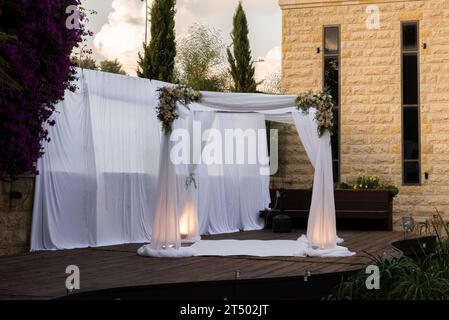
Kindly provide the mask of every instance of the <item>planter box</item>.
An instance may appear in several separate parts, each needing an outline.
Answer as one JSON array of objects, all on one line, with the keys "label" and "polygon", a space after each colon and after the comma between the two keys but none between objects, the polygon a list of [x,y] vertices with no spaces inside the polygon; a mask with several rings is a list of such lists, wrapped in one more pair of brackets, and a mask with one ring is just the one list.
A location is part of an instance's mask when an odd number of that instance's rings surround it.
[{"label": "planter box", "polygon": [[[373,230],[392,230],[392,226],[393,198],[388,191],[380,190],[335,190],[335,203],[337,222],[337,227],[340,229],[364,230],[368,229]],[[274,216],[283,212],[296,220],[295,226],[305,228],[309,212],[312,194],[311,190],[292,189],[282,191],[282,196],[278,201],[276,208],[269,213],[269,218]],[[271,190],[272,208],[276,202],[276,190]],[[261,211],[261,216],[266,217],[268,210]]]}]

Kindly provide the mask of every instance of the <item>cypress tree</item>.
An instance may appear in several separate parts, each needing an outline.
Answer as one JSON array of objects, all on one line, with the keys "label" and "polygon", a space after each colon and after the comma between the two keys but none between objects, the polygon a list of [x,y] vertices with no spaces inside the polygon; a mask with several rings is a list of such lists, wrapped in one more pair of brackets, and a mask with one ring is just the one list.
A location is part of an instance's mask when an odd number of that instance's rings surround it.
[{"label": "cypress tree", "polygon": [[175,16],[176,12],[175,7],[176,0],[156,0],[152,3],[150,15],[151,29],[151,39],[148,45],[143,45],[144,51],[143,56],[139,53],[138,67],[137,74],[140,77],[169,82],[173,82],[174,78],[174,69],[176,52],[175,29]]},{"label": "cypress tree", "polygon": [[231,34],[233,45],[233,55],[228,47],[227,49],[228,61],[230,65],[229,71],[233,79],[234,85],[232,89],[235,92],[256,92],[257,85],[254,78],[255,68],[252,60],[248,34],[248,26],[246,16],[240,1],[233,18],[233,30]]}]

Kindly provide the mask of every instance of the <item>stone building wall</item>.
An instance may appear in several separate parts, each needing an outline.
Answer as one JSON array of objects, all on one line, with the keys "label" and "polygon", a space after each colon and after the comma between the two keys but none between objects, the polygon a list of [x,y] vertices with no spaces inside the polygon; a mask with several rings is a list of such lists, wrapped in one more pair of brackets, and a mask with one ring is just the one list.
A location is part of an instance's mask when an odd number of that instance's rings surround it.
[{"label": "stone building wall", "polygon": [[[34,194],[34,176],[24,176],[12,182],[7,180],[0,180],[0,256],[5,255],[10,255],[27,252],[29,249],[29,244],[31,229],[31,222]],[[21,193],[21,199],[11,199],[10,195],[12,191]]]},{"label": "stone building wall", "polygon": [[[432,216],[435,208],[449,218],[449,0],[385,0],[381,1],[363,0],[358,1],[316,0],[280,0],[283,15],[282,56],[282,84],[285,92],[293,94],[309,90],[322,90],[322,54],[317,54],[317,47],[322,48],[323,38],[323,25],[340,25],[341,29],[341,144],[341,182],[353,182],[360,171],[370,175],[378,175],[400,187],[400,194],[394,201],[395,227],[400,228],[402,215],[412,215],[419,221]],[[418,186],[402,186],[401,91],[401,21],[420,20],[420,42],[428,44],[426,49],[420,48],[420,100],[421,164],[422,184]],[[272,180],[272,186],[299,187],[311,187],[312,171],[295,131],[289,128],[285,142],[281,142],[280,153],[285,155],[284,171]],[[368,30],[365,23],[368,17],[366,6],[376,4],[380,11],[380,30]],[[424,178],[425,172],[429,173],[429,180]]]}]

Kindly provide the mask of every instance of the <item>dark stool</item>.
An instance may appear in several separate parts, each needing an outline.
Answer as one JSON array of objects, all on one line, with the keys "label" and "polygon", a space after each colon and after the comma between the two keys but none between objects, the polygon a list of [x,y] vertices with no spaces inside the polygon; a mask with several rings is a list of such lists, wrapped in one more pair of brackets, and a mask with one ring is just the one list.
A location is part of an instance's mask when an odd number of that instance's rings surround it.
[{"label": "dark stool", "polygon": [[272,222],[272,229],[274,233],[290,233],[292,229],[292,220],[288,215],[282,214],[280,214],[273,217]]}]

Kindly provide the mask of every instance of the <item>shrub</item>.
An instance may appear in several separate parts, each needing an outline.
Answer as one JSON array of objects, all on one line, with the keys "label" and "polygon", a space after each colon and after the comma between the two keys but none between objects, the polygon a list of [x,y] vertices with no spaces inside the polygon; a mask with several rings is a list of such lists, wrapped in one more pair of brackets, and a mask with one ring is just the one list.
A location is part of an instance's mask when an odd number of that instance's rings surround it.
[{"label": "shrub", "polygon": [[[21,174],[28,172],[34,172],[37,160],[43,153],[42,141],[49,141],[48,132],[44,127],[55,124],[49,119],[54,111],[54,105],[63,98],[66,89],[75,89],[71,83],[74,79],[75,73],[70,57],[72,51],[87,33],[80,22],[80,28],[66,28],[66,21],[71,14],[66,14],[66,8],[72,5],[79,6],[81,0],[46,0],[42,1],[26,0],[6,1],[0,0],[0,33],[9,35],[12,40],[0,42],[0,56],[8,67],[7,72],[9,78],[20,87],[20,95],[15,87],[0,83],[0,176]],[[81,13],[79,18],[82,20],[86,17]]]},{"label": "shrub", "polygon": [[[420,259],[413,259],[406,257],[388,259],[381,257],[372,257],[372,262],[369,264],[374,264],[379,267],[380,277],[380,290],[368,290],[365,283],[367,276],[364,270],[345,280],[336,288],[334,293],[328,298],[332,299],[345,300],[351,299],[376,300],[434,300],[449,299],[449,227],[444,223],[444,235],[437,233],[438,241],[436,251]],[[442,217],[438,214],[439,219],[442,221]],[[435,231],[439,229],[434,225]]]}]

